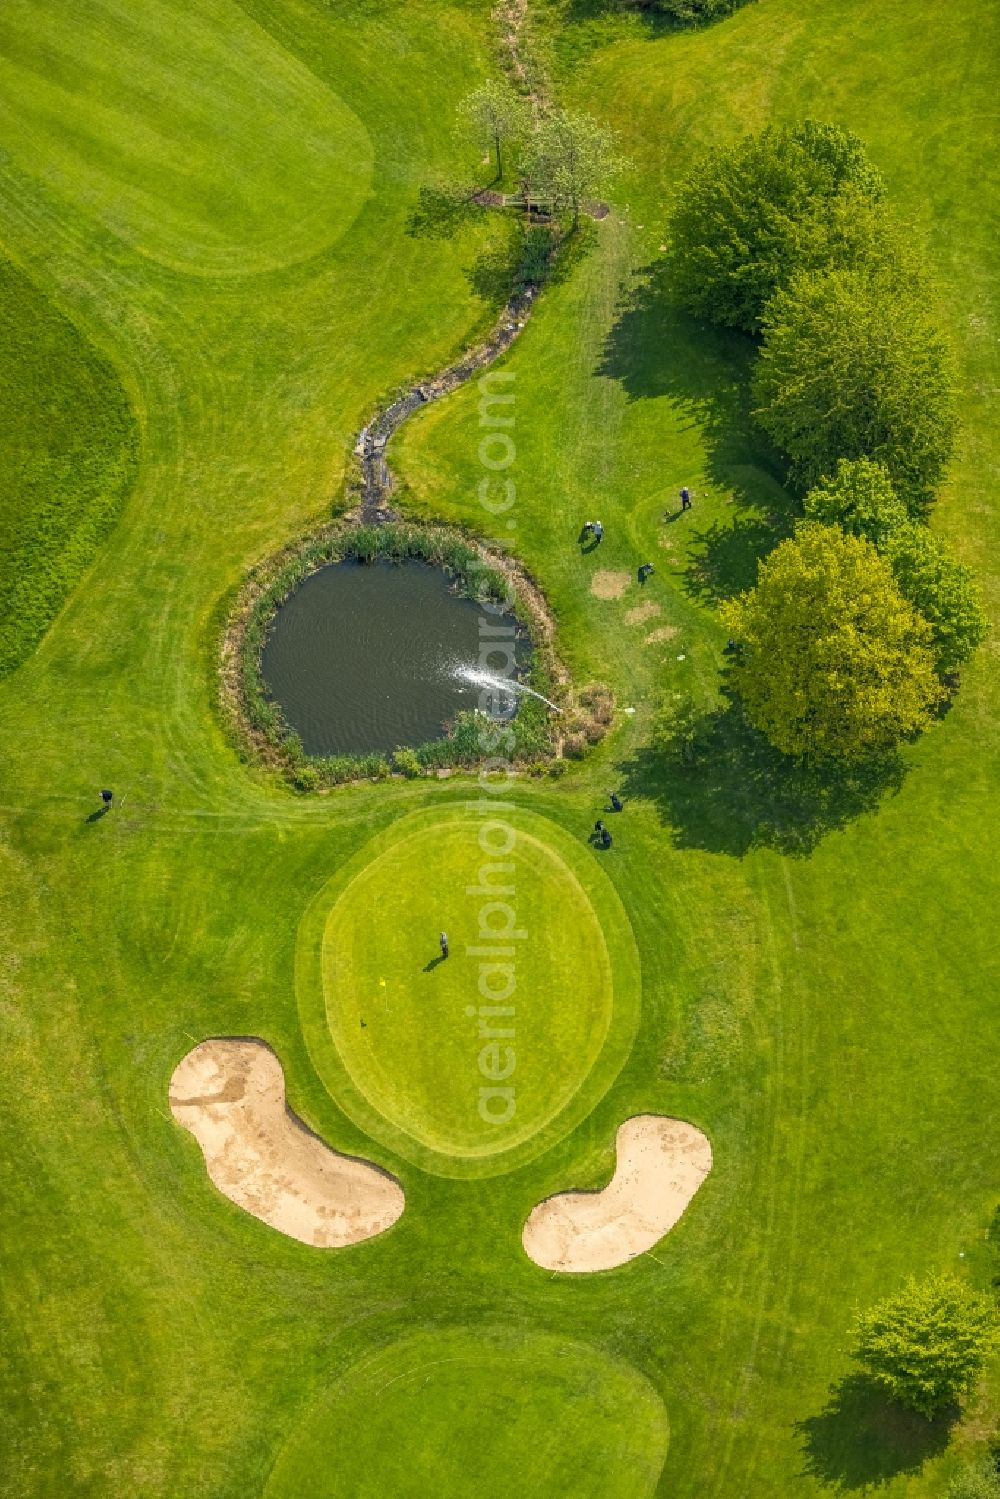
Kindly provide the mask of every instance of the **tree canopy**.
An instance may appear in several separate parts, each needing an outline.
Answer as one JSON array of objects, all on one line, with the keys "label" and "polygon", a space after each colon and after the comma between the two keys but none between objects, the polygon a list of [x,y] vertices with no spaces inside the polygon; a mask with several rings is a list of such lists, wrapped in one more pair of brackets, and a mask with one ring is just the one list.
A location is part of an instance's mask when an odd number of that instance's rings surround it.
[{"label": "tree canopy", "polygon": [[910,518],[883,464],[864,459],[839,461],[835,477],[822,479],[803,499],[806,519],[840,527],[843,531],[869,540],[889,561],[901,593],[931,626],[936,667],[940,676],[952,672],[968,659],[985,637],[987,627],[979,588],[971,570],[952,556],[948,547],[924,525]]},{"label": "tree canopy", "polygon": [[796,127],[769,127],[732,145],[718,147],[704,156],[681,187],[672,218],[672,262],[674,286],[690,311],[717,322],[755,333],[770,297],[796,273],[808,269],[851,267],[883,258],[897,247],[881,205],[883,186],[858,137],[836,126],[808,120]]},{"label": "tree canopy", "polygon": [[538,121],[526,147],[524,170],[535,196],[549,201],[556,212],[572,210],[574,226],[578,223],[580,210],[585,199],[607,187],[623,168],[624,164],[616,149],[613,133],[591,116],[559,108]]},{"label": "tree canopy", "polygon": [[753,380],[756,419],[791,462],[792,479],[808,487],[834,471],[839,460],[867,457],[883,464],[898,492],[911,507],[925,504],[952,451],[957,427],[950,353],[911,284],[876,272],[838,270],[803,274],[775,294],[762,319],[764,341]]},{"label": "tree canopy", "polygon": [[871,1377],[894,1398],[928,1418],[943,1407],[953,1404],[972,1389],[997,1341],[996,1310],[988,1298],[975,1292],[954,1276],[943,1275],[921,1282],[911,1279],[903,1289],[858,1316],[855,1323],[853,1355]]},{"label": "tree canopy", "polygon": [[463,125],[470,129],[481,143],[489,146],[495,152],[497,179],[503,176],[503,147],[524,137],[528,127],[529,112],[525,101],[505,79],[490,79],[465,97],[459,107],[459,118]]},{"label": "tree canopy", "polygon": [[893,531],[906,524],[909,518],[907,508],[899,497],[884,464],[863,457],[856,459],[840,459],[833,477],[824,477],[805,496],[803,506],[806,518],[841,527],[845,532],[863,537],[880,549]]},{"label": "tree canopy", "polygon": [[929,623],[933,633],[933,647],[938,673],[950,673],[967,661],[985,637],[987,628],[980,591],[972,571],[952,556],[946,546],[926,526],[910,522],[890,532],[885,545],[885,554],[891,565],[901,592]]},{"label": "tree canopy", "polygon": [[889,748],[928,725],[942,692],[934,671],[931,628],[902,596],[889,565],[865,539],[844,534],[839,528],[806,521],[762,563],[755,588],[721,606],[721,619],[740,647],[732,669],[732,682],[748,718],[781,752],[813,761],[857,761]]},{"label": "tree canopy", "polygon": [[947,1492],[947,1499],[1000,1499],[1000,1473],[996,1464],[990,1458],[984,1458],[968,1466],[953,1479]]}]

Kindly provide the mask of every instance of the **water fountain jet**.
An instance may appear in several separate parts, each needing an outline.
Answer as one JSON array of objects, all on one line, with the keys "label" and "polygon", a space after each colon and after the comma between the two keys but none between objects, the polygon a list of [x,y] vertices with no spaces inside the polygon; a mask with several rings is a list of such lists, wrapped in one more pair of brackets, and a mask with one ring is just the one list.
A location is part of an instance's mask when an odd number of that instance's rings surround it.
[{"label": "water fountain jet", "polygon": [[459,667],[454,674],[456,678],[475,686],[507,690],[530,695],[542,701],[553,711],[561,714],[563,710],[548,698],[531,687],[512,678],[495,675],[477,668],[467,667]]}]

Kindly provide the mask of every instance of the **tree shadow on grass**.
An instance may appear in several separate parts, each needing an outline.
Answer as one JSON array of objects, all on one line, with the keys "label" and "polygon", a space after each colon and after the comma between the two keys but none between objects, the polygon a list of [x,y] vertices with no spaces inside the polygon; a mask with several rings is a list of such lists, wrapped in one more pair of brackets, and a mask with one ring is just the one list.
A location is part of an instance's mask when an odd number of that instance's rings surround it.
[{"label": "tree shadow on grass", "polygon": [[[689,428],[697,428],[705,444],[708,475],[714,486],[727,492],[734,509],[732,526],[716,523],[692,535],[692,559],[684,585],[694,597],[712,602],[754,585],[758,563],[791,529],[799,508],[783,487],[781,458],[751,421],[750,379],[757,347],[750,337],[697,320],[678,307],[669,290],[667,260],[642,268],[606,341],[598,369],[600,376],[617,380],[631,401],[668,397]],[[692,518],[697,518],[697,495]]]},{"label": "tree shadow on grass", "polygon": [[484,251],[465,272],[471,288],[475,295],[491,306],[501,308],[511,296],[519,266],[519,246],[515,241],[510,244],[497,246]]},{"label": "tree shadow on grass", "polygon": [[407,232],[410,237],[443,240],[452,237],[458,230],[481,214],[483,210],[475,203],[472,190],[453,184],[420,187],[416,204],[407,222]]},{"label": "tree shadow on grass", "polygon": [[759,732],[746,722],[737,700],[727,693],[719,708],[700,717],[682,743],[642,746],[632,759],[619,765],[625,793],[654,801],[678,848],[693,848],[740,857],[757,848],[768,848],[789,856],[807,856],[827,834],[841,830],[861,815],[875,812],[886,797],[900,791],[907,769],[895,751],[852,767],[810,767],[775,750]]},{"label": "tree shadow on grass", "polygon": [[949,1408],[930,1421],[888,1399],[875,1383],[860,1373],[845,1378],[832,1389],[825,1410],[797,1424],[807,1463],[803,1474],[839,1492],[865,1491],[886,1485],[898,1476],[917,1473],[927,1460],[941,1453],[948,1445],[952,1428],[959,1414],[957,1407]]},{"label": "tree shadow on grass", "polygon": [[792,534],[793,527],[791,514],[772,511],[762,515],[752,510],[735,516],[731,525],[715,522],[691,537],[692,547],[683,585],[688,595],[711,606],[751,588],[756,584],[759,564],[778,543]]},{"label": "tree shadow on grass", "polygon": [[563,12],[566,23],[572,28],[584,24],[624,18],[640,35],[651,40],[695,29],[703,29],[704,23],[684,21],[647,5],[637,8],[632,0],[565,0]]}]

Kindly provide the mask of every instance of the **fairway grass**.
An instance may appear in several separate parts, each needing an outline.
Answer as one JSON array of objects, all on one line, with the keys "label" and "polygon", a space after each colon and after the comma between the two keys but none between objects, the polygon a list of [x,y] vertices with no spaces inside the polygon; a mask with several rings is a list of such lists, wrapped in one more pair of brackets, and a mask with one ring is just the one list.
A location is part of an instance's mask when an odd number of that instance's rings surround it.
[{"label": "fairway grass", "polygon": [[465,1499],[652,1499],[666,1452],[669,1432],[665,1410],[652,1387],[622,1362],[580,1344],[539,1336],[513,1340],[505,1330],[487,1326],[422,1333],[382,1349],[351,1372],[331,1396],[306,1412],[300,1428],[281,1453],[264,1494],[269,1499],[426,1499],[435,1493]]},{"label": "fairway grass", "polygon": [[[426,1169],[448,1175],[481,1176],[514,1169],[570,1130],[593,1106],[625,1062],[638,1023],[639,964],[628,918],[598,862],[602,856],[535,814],[489,802],[445,807],[404,818],[338,871],[305,914],[298,945],[297,984],[304,1036],[332,1095],[360,1126]],[[438,933],[447,928],[451,949],[446,961],[438,953]]]},{"label": "fairway grass", "polygon": [[0,17],[0,129],[15,167],[40,174],[55,191],[85,202],[104,224],[140,252],[166,266],[202,276],[253,274],[299,261],[331,245],[351,225],[370,190],[373,159],[371,140],[357,116],[304,65],[281,50],[230,0],[204,0],[179,8],[158,0],[94,0],[82,7],[56,0],[45,8],[44,25],[30,0],[7,0]]}]

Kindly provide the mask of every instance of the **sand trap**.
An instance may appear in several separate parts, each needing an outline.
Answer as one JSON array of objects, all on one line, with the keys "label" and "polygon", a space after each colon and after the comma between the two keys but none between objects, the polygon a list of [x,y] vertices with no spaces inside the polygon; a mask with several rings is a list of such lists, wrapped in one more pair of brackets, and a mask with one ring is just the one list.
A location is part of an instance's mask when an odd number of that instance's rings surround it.
[{"label": "sand trap", "polygon": [[632,575],[628,572],[620,571],[598,570],[593,574],[591,582],[591,592],[600,599],[613,600],[622,597],[632,582]]},{"label": "sand trap", "polygon": [[549,1271],[590,1272],[617,1267],[648,1250],[676,1224],[712,1167],[711,1145],[703,1132],[686,1122],[656,1115],[640,1115],[626,1121],[619,1129],[616,1142],[617,1164],[613,1180],[600,1192],[567,1192],[546,1199],[529,1214],[522,1236],[526,1252],[533,1261]]},{"label": "sand trap", "polygon": [[274,1052],[262,1041],[213,1039],[196,1046],[177,1066],[170,1082],[169,1103],[176,1120],[194,1135],[204,1155],[208,1175],[217,1188],[239,1206],[286,1235],[315,1247],[340,1247],[373,1237],[393,1225],[404,1209],[404,1194],[397,1180],[370,1164],[332,1151],[286,1108],[283,1067]]},{"label": "sand trap", "polygon": [[658,615],[661,611],[661,605],[652,601],[647,601],[627,611],[625,615],[625,621],[630,625],[640,624]]},{"label": "sand trap", "polygon": [[648,646],[660,642],[669,640],[673,638],[677,635],[678,631],[677,627],[667,625],[657,628],[645,636],[644,641],[644,645]]}]

